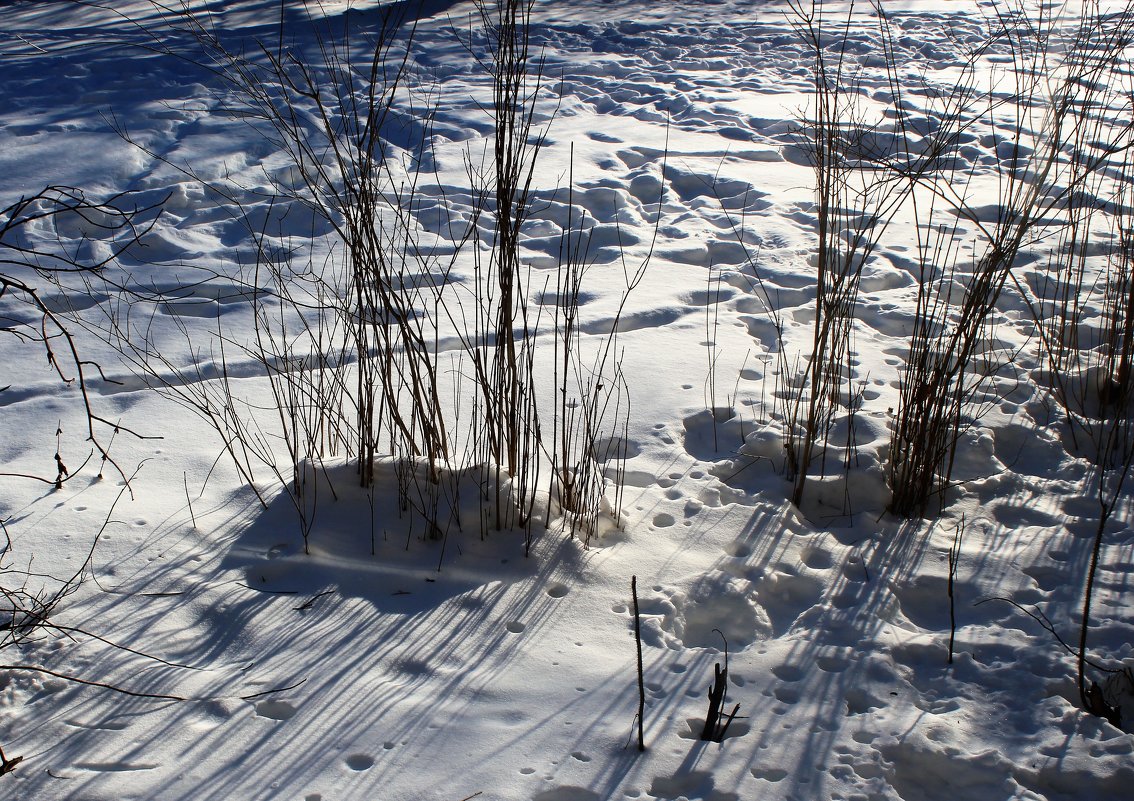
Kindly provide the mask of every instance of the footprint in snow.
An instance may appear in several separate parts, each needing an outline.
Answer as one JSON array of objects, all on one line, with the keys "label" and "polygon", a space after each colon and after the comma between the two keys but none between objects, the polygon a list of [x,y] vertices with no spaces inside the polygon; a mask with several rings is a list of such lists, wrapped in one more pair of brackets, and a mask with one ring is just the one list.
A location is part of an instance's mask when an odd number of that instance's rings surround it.
[{"label": "footprint in snow", "polygon": [[791,683],[800,681],[805,676],[804,672],[799,666],[790,664],[782,664],[772,668],[772,672],[776,677],[782,681]]},{"label": "footprint in snow", "polygon": [[819,669],[825,672],[832,673],[838,673],[847,669],[850,663],[845,657],[837,656],[820,656],[816,658],[816,664]]},{"label": "footprint in snow", "polygon": [[676,592],[670,597],[674,610],[672,621],[674,634],[684,647],[713,648],[719,650],[724,648],[723,634],[731,650],[740,650],[758,640],[773,637],[773,626],[766,610],[756,603],[746,590],[746,584],[724,574],[713,574],[703,577],[686,592]]},{"label": "footprint in snow", "polygon": [[258,702],[255,706],[256,716],[279,721],[285,721],[291,719],[298,712],[297,707],[288,702],[279,700],[266,700]]},{"label": "footprint in snow", "polygon": [[812,576],[796,574],[791,568],[781,568],[773,571],[760,582],[757,593],[759,601],[770,617],[778,635],[790,629],[800,615],[821,600],[824,588],[822,582]]},{"label": "footprint in snow", "polygon": [[781,781],[788,775],[786,770],[778,768],[752,768],[751,773],[755,778],[762,779],[769,782],[774,783]]},{"label": "footprint in snow", "polygon": [[348,755],[345,760],[347,767],[354,771],[360,772],[370,769],[374,764],[374,760],[370,755],[359,753]]},{"label": "footprint in snow", "polygon": [[708,771],[680,772],[671,777],[658,776],[653,779],[649,791],[651,796],[668,801],[673,801],[680,797],[704,799],[702,801],[738,801],[739,796],[731,792],[717,789],[714,775]]},{"label": "footprint in snow", "polygon": [[817,547],[807,547],[802,554],[802,561],[809,568],[817,570],[825,570],[831,568],[834,562],[832,553],[828,549]]},{"label": "footprint in snow", "polygon": [[532,801],[600,801],[600,797],[596,792],[580,787],[567,785],[549,789],[534,795]]},{"label": "footprint in snow", "polygon": [[77,769],[85,770],[98,773],[113,773],[147,771],[156,769],[160,766],[155,763],[132,762],[116,761],[109,761],[107,762],[81,762],[74,764]]}]

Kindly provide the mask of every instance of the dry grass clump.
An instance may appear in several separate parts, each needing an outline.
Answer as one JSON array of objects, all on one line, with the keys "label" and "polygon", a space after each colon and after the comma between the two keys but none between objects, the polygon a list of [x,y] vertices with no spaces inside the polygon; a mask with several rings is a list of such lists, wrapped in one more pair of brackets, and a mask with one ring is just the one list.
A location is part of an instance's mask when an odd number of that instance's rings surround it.
[{"label": "dry grass clump", "polygon": [[[1054,7],[997,6],[984,21],[984,34],[975,45],[958,41],[959,77],[950,87],[920,86],[917,94],[931,99],[933,124],[927,129],[905,98],[913,88],[899,62],[895,28],[883,3],[874,6],[890,94],[884,112],[868,111],[860,61],[850,54],[851,15],[816,2],[792,4],[793,26],[812,54],[813,97],[803,121],[802,145],[815,171],[817,232],[814,257],[816,296],[810,342],[802,353],[791,353],[784,346],[782,320],[770,310],[781,337],[774,417],[781,421],[792,503],[802,504],[809,475],[826,473],[828,458],[837,455],[844,473],[853,460],[856,399],[852,358],[861,274],[897,215],[914,214],[917,292],[907,355],[901,368],[887,466],[891,512],[904,517],[922,516],[939,508],[950,485],[958,443],[989,407],[991,380],[1015,358],[995,346],[1001,299],[1009,292],[1031,304],[1051,363],[1054,388],[1064,409],[1081,408],[1087,384],[1103,386],[1103,394],[1130,381],[1129,347],[1123,337],[1121,264],[1112,264],[1106,279],[1096,283],[1074,254],[1089,254],[1103,216],[1113,220],[1122,202],[1086,200],[1114,194],[1127,177],[1126,153],[1131,148],[1128,95],[1122,89],[1134,27],[1131,9],[1109,11],[1098,3],[1067,17]],[[1050,239],[1059,230],[1072,263],[1046,278],[1038,299],[1019,280],[1016,257]],[[977,128],[993,131],[997,143],[996,197],[991,206],[970,193],[983,175],[960,154],[961,143]],[[1106,305],[1111,346],[1071,344],[1086,310]],[[1069,425],[1091,440],[1085,426],[1068,411]],[[833,431],[846,429],[847,442],[832,442]]]},{"label": "dry grass clump", "polygon": [[[999,107],[991,96],[981,120],[993,126],[1012,150],[999,169],[995,216],[989,217],[986,206],[974,207],[963,188],[968,181],[954,173],[930,174],[920,181],[932,194],[919,219],[940,220],[944,214],[959,218],[976,229],[976,255],[970,265],[961,260],[955,221],[919,230],[919,260],[922,267],[914,331],[904,370],[891,447],[890,482],[893,490],[892,511],[903,516],[924,514],[949,486],[959,436],[979,418],[982,392],[1003,363],[989,357],[988,343],[994,340],[997,304],[1004,293],[1020,287],[1015,265],[1018,254],[1042,241],[1056,225],[1078,238],[1086,232],[1082,199],[1115,169],[1115,157],[1128,149],[1129,126],[1114,125],[1116,94],[1111,90],[1134,31],[1129,13],[1113,16],[1089,8],[1069,31],[1061,18],[1047,14],[1001,13],[992,19],[990,42],[1012,58],[1001,74],[993,75],[1002,93],[1006,82],[1016,94],[1010,127],[1004,129]],[[1075,293],[1048,287],[1061,293],[1065,317]],[[1041,313],[1036,316],[1042,330],[1050,318]],[[965,89],[969,95],[977,88],[975,82]]]},{"label": "dry grass clump", "polygon": [[[483,157],[466,152],[468,212],[444,222],[445,241],[431,239],[417,222],[423,196],[442,196],[453,189],[432,184],[432,119],[438,88],[425,86],[411,68],[415,26],[402,3],[384,7],[364,31],[327,22],[312,22],[313,47],[281,37],[234,52],[206,17],[186,12],[170,18],[170,25],[191,35],[225,88],[227,105],[256,126],[288,164],[285,180],[271,177],[272,207],[304,208],[329,236],[299,241],[269,227],[274,215],[245,207],[248,190],[203,180],[187,166],[178,167],[213,190],[224,205],[237,209],[257,256],[248,291],[254,318],[253,341],[241,342],[238,333],[218,330],[211,365],[184,368],[171,364],[143,331],[118,319],[119,340],[146,380],[205,419],[219,434],[241,478],[252,486],[263,469],[286,489],[306,544],[314,529],[321,493],[333,492],[327,460],[345,459],[355,464],[361,486],[374,486],[380,459],[393,464],[400,509],[424,520],[436,539],[463,525],[447,512],[468,489],[462,486],[470,470],[480,471],[481,536],[491,530],[523,528],[530,549],[535,524],[561,512],[570,531],[590,541],[601,513],[618,517],[619,494],[609,492],[626,454],[596,452],[624,426],[629,407],[614,331],[593,353],[583,352],[577,324],[580,290],[588,262],[588,226],[571,201],[559,267],[552,278],[534,276],[521,257],[521,232],[531,216],[536,165],[555,109],[544,109],[543,64],[530,36],[531,0],[482,2],[464,44],[492,86],[492,131]],[[276,419],[267,418],[243,395],[228,368],[235,353],[258,363],[269,384]],[[647,260],[627,272],[627,293],[640,282]],[[539,301],[552,281],[556,288],[554,309]],[[311,255],[328,240],[334,243],[322,263]]]},{"label": "dry grass clump", "polygon": [[[815,121],[809,120],[819,213],[816,315],[813,340],[802,379],[784,380],[792,372],[781,366],[788,478],[794,479],[792,501],[799,505],[812,455],[825,453],[839,388],[847,387],[849,372],[842,368],[854,319],[860,263],[876,243],[855,237],[855,229],[885,230],[885,220],[843,218],[845,207],[865,214],[875,197],[909,206],[916,218],[918,285],[909,347],[902,367],[888,453],[889,511],[906,518],[934,513],[946,503],[959,441],[995,400],[991,381],[1018,356],[995,346],[1001,300],[1010,294],[1030,308],[1047,367],[1046,380],[1073,452],[1092,461],[1099,516],[1086,572],[1076,660],[1076,680],[1084,709],[1116,722],[1118,713],[1086,669],[1114,672],[1088,656],[1087,645],[1093,597],[1108,523],[1128,499],[1128,480],[1134,466],[1134,260],[1130,153],[1134,149],[1129,62],[1134,39],[1134,6],[1111,8],[1095,2],[1067,14],[1056,6],[996,5],[985,21],[986,37],[967,53],[960,79],[949,91],[925,94],[938,99],[933,132],[920,138],[902,100],[904,88],[884,7],[875,4],[891,87],[890,128],[898,154],[867,153],[866,164],[849,164],[856,133],[868,131],[854,105],[855,73],[845,67],[841,49],[829,46],[847,33],[816,4],[793,6],[797,29],[815,52]],[[973,126],[993,130],[999,158],[994,203],[981,203],[969,192],[978,179],[976,165],[959,170],[958,143]],[[1024,275],[1018,256],[1048,250],[1045,269]],[[860,186],[883,188],[879,194],[847,192]],[[903,191],[889,186],[889,181],[907,182]],[[860,173],[876,182],[856,184]]]}]

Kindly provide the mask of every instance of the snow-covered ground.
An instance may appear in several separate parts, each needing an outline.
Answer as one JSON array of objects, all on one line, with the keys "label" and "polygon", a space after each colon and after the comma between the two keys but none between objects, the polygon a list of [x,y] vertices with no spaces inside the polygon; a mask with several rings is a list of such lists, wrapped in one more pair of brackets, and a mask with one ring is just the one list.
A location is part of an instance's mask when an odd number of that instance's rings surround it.
[{"label": "snow-covered ground", "polygon": [[[581,343],[592,354],[615,329],[631,410],[603,444],[623,452],[621,523],[584,543],[539,526],[528,557],[522,532],[461,533],[441,544],[405,527],[392,502],[396,480],[380,471],[372,491],[340,479],[319,498],[307,555],[288,495],[267,473],[256,475],[266,506],[240,477],[211,426],[131,372],[106,329],[107,313],[145,332],[172,385],[217,382],[222,343],[231,385],[271,432],[272,399],[262,365],[238,347],[252,340],[251,288],[272,289],[256,263],[250,227],[306,262],[337,254],[327,224],[278,190],[294,179],[294,165],[234,108],[229,87],[207,69],[201,46],[143,0],[111,3],[0,1],[0,206],[54,185],[76,186],[97,201],[125,192],[126,207],[161,204],[162,216],[92,286],[42,284],[44,304],[70,320],[82,357],[102,365],[107,381],[87,373],[95,413],[148,439],[100,425],[98,435],[131,483],[95,457],[58,488],[14,474],[56,475],[56,454],[73,469],[90,453],[79,392],[49,372],[42,344],[0,331],[0,514],[8,535],[0,587],[48,593],[76,572],[83,580],[53,611],[50,626],[0,650],[0,749],[24,760],[0,779],[0,799],[532,799],[536,801],[804,799],[939,801],[1129,799],[1134,781],[1134,736],[1081,709],[1073,655],[1026,610],[1038,610],[1074,649],[1099,510],[1090,461],[1068,441],[1048,385],[1033,319],[1010,287],[998,306],[993,351],[1009,355],[959,448],[945,511],[933,520],[903,521],[886,512],[885,461],[917,292],[916,212],[895,212],[863,274],[855,322],[856,463],[810,482],[800,509],[792,506],[775,406],[781,350],[807,355],[815,314],[816,176],[800,143],[801,119],[810,114],[814,59],[785,5],[769,2],[537,1],[531,29],[548,77],[540,111],[550,122],[522,252],[539,288],[556,277],[567,189],[591,220],[591,263],[580,296]],[[471,2],[426,0],[419,10],[411,73],[415,89],[435,97],[433,148],[424,164],[414,221],[442,254],[452,223],[473,213],[467,166],[482,157],[491,131],[491,82],[467,48],[479,25]],[[1001,6],[958,0],[889,3],[905,111],[931,129],[944,105],[918,82],[947,89],[962,78],[964,47],[979,43]],[[1124,501],[1104,533],[1088,643],[1092,660],[1113,668],[1134,659],[1134,530]],[[231,48],[278,41],[281,4],[292,46],[312,52],[307,18],[292,1],[191,2]],[[829,30],[843,41],[868,113],[884,119],[895,101],[870,8],[829,5]],[[970,129],[955,177],[970,208],[992,208],[1010,158],[994,122],[1020,118],[1007,91],[993,115]],[[111,253],[98,228],[68,217],[20,233],[91,262]],[[698,740],[727,640],[728,702],[740,710],[721,744]],[[638,696],[631,576],[638,584],[645,689],[644,754],[634,744]],[[333,25],[373,29],[379,2],[321,2]],[[457,338],[439,346],[444,388],[469,393]],[[0,300],[4,327],[39,321],[12,291]],[[1019,254],[1021,276],[1046,267],[1043,237]],[[468,286],[470,242],[445,280]],[[991,77],[1011,59],[995,47],[977,65]],[[619,312],[628,279],[650,253],[648,269]],[[181,700],[134,697],[70,678]],[[957,627],[950,664],[950,593]],[[1016,139],[1038,149],[1032,129]]]}]

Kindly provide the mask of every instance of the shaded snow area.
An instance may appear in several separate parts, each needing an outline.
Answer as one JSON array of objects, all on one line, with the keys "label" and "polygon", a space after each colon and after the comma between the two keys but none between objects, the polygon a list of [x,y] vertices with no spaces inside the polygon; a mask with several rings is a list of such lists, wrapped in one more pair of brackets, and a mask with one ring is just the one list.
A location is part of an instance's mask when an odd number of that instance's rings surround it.
[{"label": "shaded snow area", "polygon": [[[469,2],[0,0],[0,521],[0,799],[225,799],[598,801],[609,799],[920,801],[1129,800],[1134,786],[1134,568],[1131,334],[1134,329],[1130,12],[1118,4],[1062,6],[935,0],[848,4],[538,0],[512,33],[495,6]],[[510,84],[499,60],[526,35],[528,52]],[[638,624],[645,751],[638,751]],[[705,724],[717,665],[721,719]],[[516,163],[510,191],[499,153]]]}]

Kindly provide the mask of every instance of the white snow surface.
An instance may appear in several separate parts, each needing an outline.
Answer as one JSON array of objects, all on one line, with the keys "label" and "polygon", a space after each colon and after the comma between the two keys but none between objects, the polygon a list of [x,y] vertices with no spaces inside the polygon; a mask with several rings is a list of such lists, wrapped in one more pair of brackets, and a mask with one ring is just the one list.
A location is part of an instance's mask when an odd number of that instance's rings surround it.
[{"label": "white snow surface", "polygon": [[[1042,362],[1028,317],[1006,298],[992,347],[1017,354],[960,450],[948,506],[937,520],[905,522],[888,514],[882,467],[917,280],[910,259],[915,218],[898,214],[865,272],[856,328],[859,460],[850,473],[814,481],[801,510],[789,503],[779,436],[767,413],[779,345],[764,300],[775,299],[791,348],[808,338],[814,298],[814,173],[796,144],[811,89],[806,50],[777,2],[538,1],[531,27],[550,76],[543,110],[556,109],[535,177],[540,198],[523,252],[533,271],[555,270],[567,182],[596,225],[579,316],[588,348],[610,333],[629,268],[654,255],[616,324],[632,409],[617,442],[627,450],[622,519],[589,544],[541,528],[527,557],[520,532],[463,535],[442,547],[396,519],[382,477],[368,493],[344,478],[321,499],[307,554],[282,487],[261,477],[266,509],[233,470],[214,431],[190,411],[144,386],[96,329],[75,329],[85,357],[101,363],[109,381],[91,380],[97,413],[155,440],[117,434],[111,453],[133,478],[128,488],[95,458],[59,489],[14,474],[53,475],[57,425],[62,459],[74,468],[88,453],[77,392],[47,370],[41,346],[2,336],[0,514],[10,537],[0,581],[50,589],[94,552],[81,584],[52,614],[53,628],[0,651],[0,748],[23,761],[0,780],[0,798],[37,801],[240,799],[385,800],[816,799],[934,801],[1129,799],[1134,785],[1134,736],[1080,709],[1073,656],[1021,608],[1042,610],[1069,644],[1075,639],[1097,513],[1090,466],[1061,439],[1055,408],[1035,378]],[[0,3],[0,206],[52,184],[80,187],[92,198],[132,192],[130,203],[164,202],[164,213],[142,242],[107,269],[124,285],[164,289],[172,298],[153,307],[150,333],[171,365],[213,377],[217,325],[250,332],[247,212],[280,237],[331,249],[308,210],[270,205],[269,190],[287,177],[287,163],[257,128],[229,110],[223,86],[145,0],[104,4],[17,0]],[[469,211],[465,157],[484,153],[491,84],[464,47],[473,5],[426,0],[417,25],[413,75],[436,93],[434,152],[422,182],[430,207],[456,216]],[[1091,656],[1113,666],[1134,658],[1134,532],[1126,503],[1107,530],[1090,633]],[[892,3],[903,68],[948,85],[958,64],[954,37],[974,34],[991,5],[949,0]],[[279,3],[272,0],[191,3],[233,41],[274,41]],[[726,663],[729,706],[741,705],[723,743],[699,741],[714,665]],[[645,679],[644,754],[633,743],[638,696],[631,576],[637,576]],[[973,130],[971,191],[978,199],[998,158],[996,140]],[[270,402],[261,367],[231,346],[230,367],[250,398]],[[91,320],[115,298],[58,290],[48,300]],[[877,23],[864,4],[853,11],[850,33],[867,57],[877,45]],[[323,2],[322,14],[364,26],[381,3]],[[954,587],[956,654],[949,665],[949,546],[964,519]],[[76,249],[103,247],[78,224],[57,234]],[[239,185],[244,211],[204,187],[203,180]],[[139,699],[61,675],[184,700]],[[889,92],[880,69],[868,94],[883,109]],[[290,11],[288,34],[302,38],[306,17]],[[421,211],[422,233],[447,235]],[[910,94],[931,119],[932,99]],[[176,53],[146,48],[156,35]]]}]

